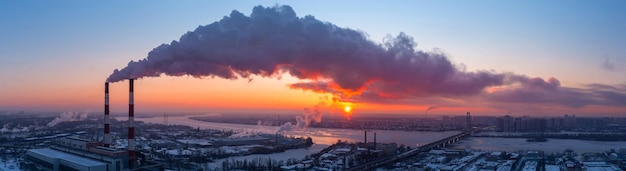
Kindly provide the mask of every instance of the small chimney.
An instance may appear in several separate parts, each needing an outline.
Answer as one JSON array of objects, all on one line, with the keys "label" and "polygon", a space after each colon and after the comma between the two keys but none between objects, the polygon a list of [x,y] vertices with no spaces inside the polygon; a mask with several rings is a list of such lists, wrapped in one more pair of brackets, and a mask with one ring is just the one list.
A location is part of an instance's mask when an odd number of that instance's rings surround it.
[{"label": "small chimney", "polygon": [[374,142],[373,149],[376,150],[376,132],[374,132]]},{"label": "small chimney", "polygon": [[471,117],[470,112],[467,112],[466,115],[466,128],[467,130],[471,130],[472,129],[471,122]]},{"label": "small chimney", "polygon": [[129,153],[129,168],[133,168],[134,163],[136,158],[135,144],[134,137],[135,139],[134,120],[134,81],[133,79],[129,79],[129,100],[128,131],[128,145],[127,149]]},{"label": "small chimney", "polygon": [[364,143],[367,147],[367,130],[364,130]]},{"label": "small chimney", "polygon": [[111,140],[110,137],[110,128],[109,109],[109,83],[107,82],[105,82],[105,93],[104,112],[104,146],[106,147],[110,147]]}]

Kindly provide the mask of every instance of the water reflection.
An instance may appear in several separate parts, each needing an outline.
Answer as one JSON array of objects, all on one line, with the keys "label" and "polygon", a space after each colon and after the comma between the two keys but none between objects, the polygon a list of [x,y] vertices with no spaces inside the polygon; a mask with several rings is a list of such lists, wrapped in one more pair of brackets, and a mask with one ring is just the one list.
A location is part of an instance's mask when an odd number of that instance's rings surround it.
[{"label": "water reflection", "polygon": [[[373,132],[376,132],[377,136],[377,142],[384,143],[395,143],[413,147],[420,144],[426,144],[459,133],[459,131],[431,132],[401,131],[389,130],[368,130],[368,142],[374,141]],[[306,128],[306,129],[281,132],[281,134],[298,137],[302,136],[307,137],[311,137],[316,144],[330,145],[336,143],[338,140],[350,142],[360,142],[364,141],[364,132],[361,130],[326,128]],[[252,134],[255,133],[268,133],[272,134],[279,130],[277,126],[246,125],[242,124],[235,124],[208,122],[190,119],[185,116],[182,117],[169,117],[169,124],[181,125],[185,125],[193,127],[197,127],[203,129],[230,130]],[[148,117],[146,118],[135,118],[135,120],[151,123],[163,124],[163,119],[160,117]],[[122,117],[117,118],[118,119],[126,119]]]}]

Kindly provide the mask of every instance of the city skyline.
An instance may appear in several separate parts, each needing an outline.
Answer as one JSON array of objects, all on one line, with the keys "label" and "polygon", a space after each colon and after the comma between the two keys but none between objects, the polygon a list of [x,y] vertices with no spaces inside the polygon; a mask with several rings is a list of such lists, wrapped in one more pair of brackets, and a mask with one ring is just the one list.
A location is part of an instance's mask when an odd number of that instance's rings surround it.
[{"label": "city skyline", "polygon": [[[355,114],[359,113],[456,114],[462,114],[468,111],[480,115],[519,114],[561,116],[566,113],[581,116],[623,116],[626,112],[626,78],[623,74],[626,64],[626,50],[620,47],[626,39],[621,31],[626,29],[625,12],[619,9],[619,1],[592,2],[576,1],[565,4],[554,2],[506,2],[488,1],[471,3],[459,1],[455,3],[425,2],[381,3],[366,1],[361,4],[351,4],[344,2],[331,6],[302,2],[225,2],[218,4],[203,2],[186,3],[158,2],[116,2],[101,4],[68,1],[60,5],[49,2],[12,2],[0,7],[4,21],[9,21],[0,34],[5,38],[0,53],[3,63],[0,74],[0,110],[51,111],[101,111],[103,83],[114,69],[122,69],[130,61],[144,60],[150,50],[162,44],[168,44],[187,32],[223,19],[236,10],[249,17],[254,6],[260,5],[267,10],[283,9],[279,5],[289,5],[300,19],[310,15],[323,22],[335,25],[340,29],[352,30],[367,36],[366,41],[382,47],[383,40],[402,40],[397,35],[402,32],[416,43],[415,50],[435,56],[442,55],[445,62],[450,62],[452,76],[442,76],[455,83],[426,85],[422,88],[391,86],[387,80],[369,79],[365,85],[352,86],[333,74],[295,77],[293,73],[282,71],[268,75],[244,77],[240,75],[238,80],[220,78],[210,74],[200,79],[189,76],[176,77],[166,76],[137,79],[135,94],[138,113],[164,112],[302,112],[302,108],[314,108],[322,101],[324,110],[340,114],[346,106],[350,106]],[[111,110],[115,113],[125,111],[127,85],[123,82],[111,84]],[[497,79],[482,86],[474,79]],[[412,80],[413,75],[400,75],[397,80]],[[324,83],[321,88],[311,83]],[[347,5],[355,5],[349,11]]]}]

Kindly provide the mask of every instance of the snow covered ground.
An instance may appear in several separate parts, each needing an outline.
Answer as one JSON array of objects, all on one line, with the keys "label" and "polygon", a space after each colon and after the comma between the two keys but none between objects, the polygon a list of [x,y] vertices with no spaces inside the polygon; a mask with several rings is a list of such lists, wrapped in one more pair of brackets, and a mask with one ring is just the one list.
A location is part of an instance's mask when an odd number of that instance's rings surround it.
[{"label": "snow covered ground", "polygon": [[20,170],[18,164],[18,162],[13,158],[9,158],[8,160],[1,162],[0,163],[0,170],[3,171],[18,171]]},{"label": "snow covered ground", "polygon": [[258,158],[270,158],[274,160],[281,161],[279,160],[285,161],[291,158],[297,159],[298,160],[302,160],[307,155],[313,154],[318,152],[327,147],[329,146],[327,145],[317,144],[313,144],[311,147],[305,148],[286,150],[285,152],[269,154],[259,154],[243,156],[238,156],[227,158],[215,160],[214,162],[208,163],[208,168],[212,168],[221,167],[223,161],[228,160],[243,160],[245,159],[250,160]]}]

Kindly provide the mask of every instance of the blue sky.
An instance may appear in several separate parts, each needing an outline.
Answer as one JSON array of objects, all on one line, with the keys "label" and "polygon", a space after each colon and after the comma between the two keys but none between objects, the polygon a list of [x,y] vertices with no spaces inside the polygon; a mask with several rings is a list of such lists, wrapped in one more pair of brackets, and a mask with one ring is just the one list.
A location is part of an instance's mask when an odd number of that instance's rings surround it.
[{"label": "blue sky", "polygon": [[[626,31],[626,1],[396,1],[198,1],[75,1],[0,1],[0,97],[0,102],[7,102],[21,94],[42,94],[70,89],[97,89],[113,69],[125,66],[128,61],[142,59],[153,48],[163,43],[168,43],[200,25],[205,25],[219,20],[235,9],[249,16],[253,6],[290,5],[300,17],[311,14],[320,20],[367,33],[373,41],[380,42],[388,35],[396,35],[400,32],[404,32],[415,39],[419,49],[444,51],[453,63],[466,66],[468,71],[483,70],[494,70],[500,72],[512,72],[545,79],[552,77],[559,79],[563,85],[578,87],[584,84],[597,83],[613,85],[626,84]],[[90,98],[101,92],[95,92],[88,96],[75,95],[75,98]],[[607,69],[604,65],[614,66]]]}]

